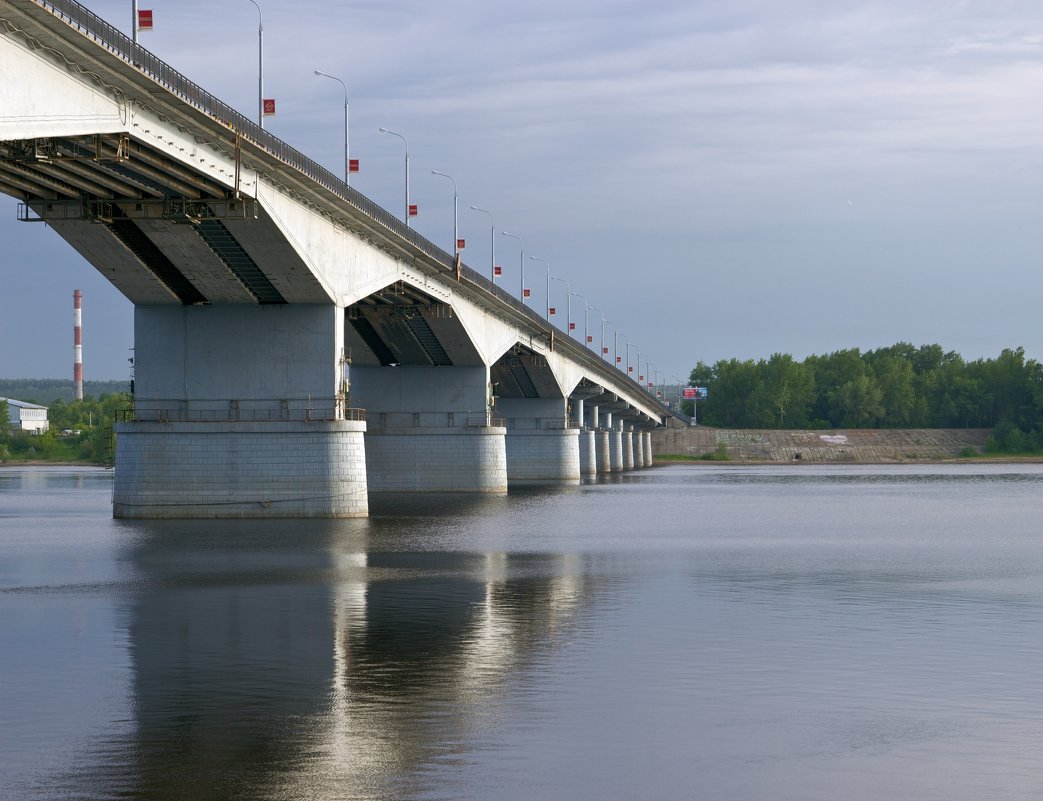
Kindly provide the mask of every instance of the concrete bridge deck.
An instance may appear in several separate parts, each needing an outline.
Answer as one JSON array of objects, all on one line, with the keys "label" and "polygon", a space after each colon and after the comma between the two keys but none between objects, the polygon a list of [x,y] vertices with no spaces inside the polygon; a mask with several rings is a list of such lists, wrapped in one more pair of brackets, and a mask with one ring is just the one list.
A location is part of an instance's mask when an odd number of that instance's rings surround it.
[{"label": "concrete bridge deck", "polygon": [[[134,419],[119,425],[115,514],[128,516],[365,515],[368,490],[503,492],[512,480],[567,480],[651,463],[648,429],[661,424],[668,412],[638,383],[297,151],[252,123],[73,0],[2,0],[0,12],[0,191],[22,199],[23,219],[45,221],[134,303],[137,403],[164,419]],[[330,404],[333,420],[300,419],[286,411],[314,399]],[[244,405],[265,412],[247,424],[240,415]],[[351,418],[350,407],[366,408],[366,422]]]}]

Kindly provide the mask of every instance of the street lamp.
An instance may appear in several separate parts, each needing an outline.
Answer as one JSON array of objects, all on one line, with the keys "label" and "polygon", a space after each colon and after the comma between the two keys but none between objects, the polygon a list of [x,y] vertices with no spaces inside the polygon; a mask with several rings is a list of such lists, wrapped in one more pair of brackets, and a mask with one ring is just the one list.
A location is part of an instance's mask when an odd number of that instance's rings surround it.
[{"label": "street lamp", "polygon": [[403,134],[382,127],[377,130],[395,136],[403,140],[405,151],[405,197],[404,220],[407,227],[410,227],[409,188],[409,160],[408,143]]},{"label": "street lamp", "polygon": [[521,274],[520,279],[521,283],[520,288],[520,299],[523,304],[525,301],[525,274],[524,267],[525,263],[524,256],[525,256],[523,240],[520,236],[505,231],[501,231],[501,234],[508,237],[516,239],[519,243],[521,249],[520,252],[520,270]]},{"label": "street lamp", "polygon": [[[592,310],[596,311],[600,314],[602,322],[601,335],[602,333],[601,342],[601,347],[603,352],[603,346],[604,324],[605,319],[602,310],[596,307],[590,306],[586,311]],[[588,338],[592,340],[592,335]],[[585,321],[585,329],[586,327],[586,319]],[[588,348],[591,343],[588,343]]]},{"label": "street lamp", "polygon": [[[567,297],[571,290],[569,283],[563,279],[556,276],[550,276],[550,280],[559,281],[564,284],[565,284]],[[568,297],[567,300],[568,303]]]},{"label": "street lamp", "polygon": [[318,70],[313,72],[317,76],[326,77],[336,81],[342,85],[344,93],[344,181],[347,186],[349,183],[349,169],[350,165],[349,156],[349,108],[348,91],[345,82],[341,79]]},{"label": "street lamp", "polygon": [[256,0],[247,0],[257,7],[259,20],[258,25],[258,111],[258,123],[260,128],[264,129],[264,124],[263,83],[263,28],[261,10]]},{"label": "street lamp", "polygon": [[458,221],[458,193],[456,180],[451,176],[443,172],[435,170],[431,170],[432,174],[449,179],[453,185],[454,226],[453,231],[453,251],[456,256],[459,256]]},{"label": "street lamp", "polygon": [[495,226],[493,216],[490,211],[471,205],[471,209],[488,215],[490,220],[491,232],[491,246],[490,269],[490,280],[495,281]]},{"label": "street lamp", "polygon": [[551,276],[549,263],[545,259],[535,256],[530,255],[530,260],[535,260],[541,262],[545,265],[547,277],[546,286],[546,318],[550,323],[550,305],[551,301],[550,296]]},{"label": "street lamp", "polygon": [[575,292],[569,292],[568,314],[569,320],[569,326],[571,330],[571,297],[576,296],[583,299],[585,308],[584,315],[585,319],[584,334],[584,342],[585,344],[586,332],[586,317],[587,301],[585,297],[579,293]]}]

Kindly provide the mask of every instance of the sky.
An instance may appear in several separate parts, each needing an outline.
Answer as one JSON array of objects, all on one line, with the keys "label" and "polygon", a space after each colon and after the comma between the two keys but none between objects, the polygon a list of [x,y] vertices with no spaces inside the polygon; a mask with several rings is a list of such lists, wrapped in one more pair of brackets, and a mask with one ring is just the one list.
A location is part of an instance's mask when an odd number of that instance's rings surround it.
[{"label": "sky", "polygon": [[[277,99],[278,115],[265,121],[267,129],[335,173],[343,172],[343,90],[315,69],[343,78],[349,89],[351,155],[362,163],[352,186],[397,215],[403,208],[403,145],[377,128],[399,131],[409,140],[412,200],[421,208],[414,227],[445,249],[452,249],[452,184],[430,171],[450,173],[459,186],[459,223],[467,265],[489,270],[490,221],[470,204],[492,211],[497,228],[522,236],[534,308],[545,310],[546,267],[586,300],[596,345],[605,316],[606,344],[617,330],[667,383],[687,376],[697,361],[879,348],[902,341],[939,344],[972,360],[1022,345],[1031,358],[1043,359],[1040,299],[1043,295],[1043,6],[1036,2],[777,0],[565,0],[502,4],[468,0],[317,3],[259,0],[264,23],[265,95]],[[132,305],[45,225],[16,222],[16,199],[0,198],[0,377],[72,377],[72,290],[84,290],[84,370],[86,379],[126,379],[133,345]],[[154,12],[155,31],[141,33],[141,44],[248,117],[257,114],[257,11],[249,0],[140,0]],[[517,294],[520,283],[518,242],[496,234],[503,286]],[[93,0],[86,7],[129,32],[130,1]],[[564,309],[564,283],[555,281],[551,302]],[[573,298],[573,315],[581,324],[583,300]]]}]

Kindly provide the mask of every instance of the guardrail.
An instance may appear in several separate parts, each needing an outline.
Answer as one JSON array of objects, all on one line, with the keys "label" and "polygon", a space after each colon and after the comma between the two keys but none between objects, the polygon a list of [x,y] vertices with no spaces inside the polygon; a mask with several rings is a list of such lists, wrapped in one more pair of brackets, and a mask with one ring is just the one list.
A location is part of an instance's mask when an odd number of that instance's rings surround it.
[{"label": "guardrail", "polygon": [[133,408],[116,410],[116,422],[316,422],[342,420],[362,421],[366,419],[365,409],[345,408],[342,398],[306,398],[302,399],[154,399],[136,402]]},{"label": "guardrail", "polygon": [[[286,165],[291,167],[349,204],[364,215],[406,241],[448,271],[457,272],[456,258],[432,243],[319,164],[215,97],[75,0],[31,0],[34,4],[58,17],[125,62],[148,76],[180,99],[206,114]],[[490,280],[471,268],[461,264],[459,271],[460,278],[484,290],[511,308],[539,330],[553,336],[572,355],[594,367],[603,375],[627,385],[634,391],[647,395],[647,390],[638,382],[583,346]],[[653,396],[648,400],[665,414],[669,411]]]},{"label": "guardrail", "polygon": [[472,428],[505,427],[505,421],[501,418],[493,417],[487,414],[478,414],[447,412],[419,411],[421,412],[375,412],[372,416],[369,427],[370,431],[386,429],[394,430],[424,428]]}]

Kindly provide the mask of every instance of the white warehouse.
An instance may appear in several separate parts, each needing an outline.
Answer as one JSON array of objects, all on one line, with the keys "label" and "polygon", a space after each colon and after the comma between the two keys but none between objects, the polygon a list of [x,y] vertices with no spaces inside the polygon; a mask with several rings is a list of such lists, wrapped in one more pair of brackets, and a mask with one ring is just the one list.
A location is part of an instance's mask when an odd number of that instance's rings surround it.
[{"label": "white warehouse", "polygon": [[48,431],[49,427],[47,416],[47,407],[8,398],[0,398],[0,402],[7,401],[9,419],[14,429],[30,431],[38,434]]}]

